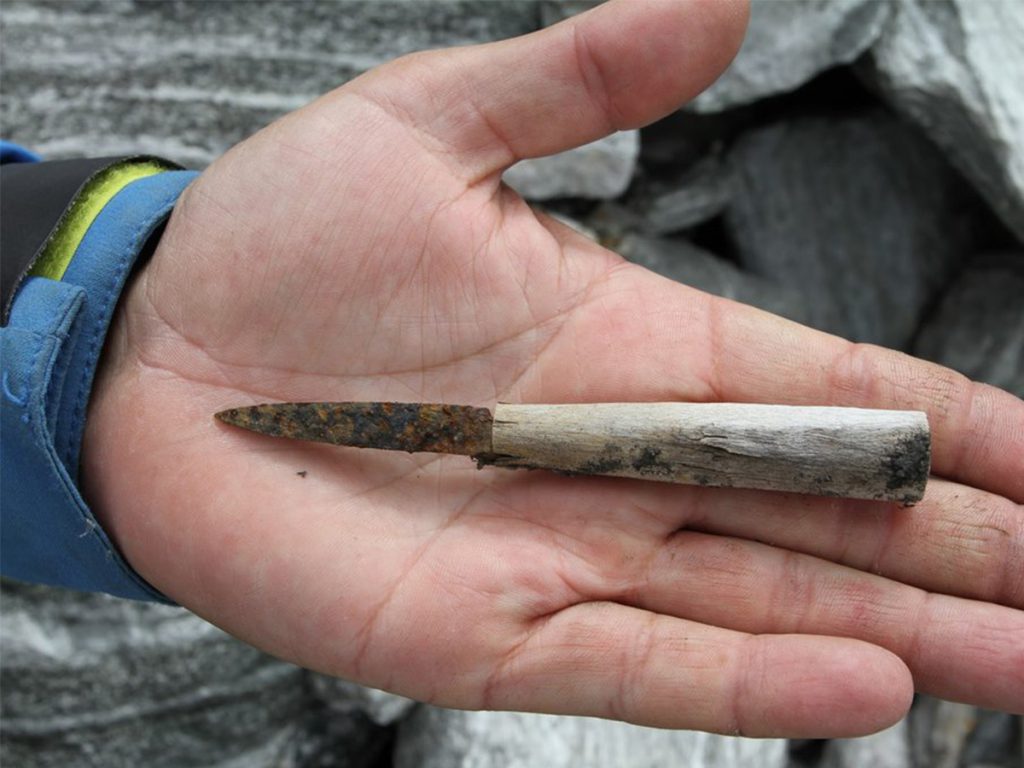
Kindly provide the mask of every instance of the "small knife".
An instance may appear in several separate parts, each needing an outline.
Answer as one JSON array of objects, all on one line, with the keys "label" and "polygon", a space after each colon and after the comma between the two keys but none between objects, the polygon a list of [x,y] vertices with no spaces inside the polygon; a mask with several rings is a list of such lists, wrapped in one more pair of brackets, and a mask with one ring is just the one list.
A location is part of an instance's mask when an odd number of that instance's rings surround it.
[{"label": "small knife", "polygon": [[786,491],[820,495],[914,503],[922,498],[930,466],[930,437],[927,419],[923,412],[831,407],[720,403],[674,403],[497,404],[493,416],[487,408],[446,404],[375,402],[268,403],[228,409],[215,414],[220,421],[265,435],[364,448],[469,455],[481,466],[542,469],[577,475],[606,475],[688,484]]}]

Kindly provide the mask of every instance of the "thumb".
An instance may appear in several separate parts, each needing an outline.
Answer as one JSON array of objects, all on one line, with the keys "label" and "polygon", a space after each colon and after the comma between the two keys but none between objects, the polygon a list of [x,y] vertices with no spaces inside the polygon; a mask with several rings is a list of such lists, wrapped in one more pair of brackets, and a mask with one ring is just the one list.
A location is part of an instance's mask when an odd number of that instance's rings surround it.
[{"label": "thumb", "polygon": [[397,60],[348,86],[429,138],[431,146],[459,165],[463,176],[476,180],[497,174],[520,159],[551,154],[593,141],[614,131],[642,126],[672,112],[709,85],[731,61],[740,45],[748,16],[747,0],[615,0],[536,33],[496,43],[417,54]]}]

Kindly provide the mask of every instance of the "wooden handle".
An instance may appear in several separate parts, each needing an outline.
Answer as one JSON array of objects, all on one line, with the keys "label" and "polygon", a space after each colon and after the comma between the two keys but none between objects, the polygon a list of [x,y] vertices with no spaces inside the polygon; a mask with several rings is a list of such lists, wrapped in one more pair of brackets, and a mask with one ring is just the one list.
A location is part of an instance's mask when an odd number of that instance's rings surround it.
[{"label": "wooden handle", "polygon": [[913,503],[922,498],[930,464],[930,441],[927,417],[921,412],[821,407],[719,403],[604,403],[555,405],[497,404],[494,415],[491,463],[499,466],[540,468],[573,473],[619,476],[688,484],[750,488]]}]

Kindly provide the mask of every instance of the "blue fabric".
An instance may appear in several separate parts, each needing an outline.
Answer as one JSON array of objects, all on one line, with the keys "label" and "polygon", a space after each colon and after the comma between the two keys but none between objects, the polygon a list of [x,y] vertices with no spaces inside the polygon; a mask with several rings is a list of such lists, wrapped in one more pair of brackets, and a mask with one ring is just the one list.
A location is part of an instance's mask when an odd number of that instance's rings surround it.
[{"label": "blue fabric", "polygon": [[0,164],[12,163],[35,162],[39,162],[41,159],[39,155],[21,146],[5,140],[0,140]]},{"label": "blue fabric", "polygon": [[61,282],[35,277],[24,282],[14,299],[8,327],[2,328],[2,368],[0,466],[0,570],[5,576],[137,599],[171,602],[145,581],[123,560],[84,502],[76,486],[85,413],[99,356],[114,309],[132,266],[151,235],[165,220],[182,191],[198,174],[174,170],[135,181],[115,196],[91,225]]}]

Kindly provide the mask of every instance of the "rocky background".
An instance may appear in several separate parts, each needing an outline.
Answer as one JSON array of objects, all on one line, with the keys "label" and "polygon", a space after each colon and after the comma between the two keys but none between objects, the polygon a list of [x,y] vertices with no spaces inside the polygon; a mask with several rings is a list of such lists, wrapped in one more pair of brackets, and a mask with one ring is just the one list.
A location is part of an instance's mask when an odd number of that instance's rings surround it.
[{"label": "rocky background", "polygon": [[[749,36],[730,72],[693,104],[646,130],[621,134],[559,157],[526,162],[508,171],[507,180],[528,197],[629,258],[676,279],[859,341],[904,349],[1024,396],[1024,2],[1008,0],[754,0]],[[615,766],[985,768],[1024,766],[1020,718],[922,697],[904,722],[871,738],[827,741],[751,740],[647,729],[590,719],[445,711],[307,672],[250,649],[184,610],[6,582],[2,585],[1,763],[12,766],[429,767]],[[530,0],[369,2],[33,2],[6,0],[2,8],[2,135],[52,157],[148,151],[199,168],[268,122],[378,63],[412,50],[496,39],[524,33],[579,11],[589,3]]]}]

